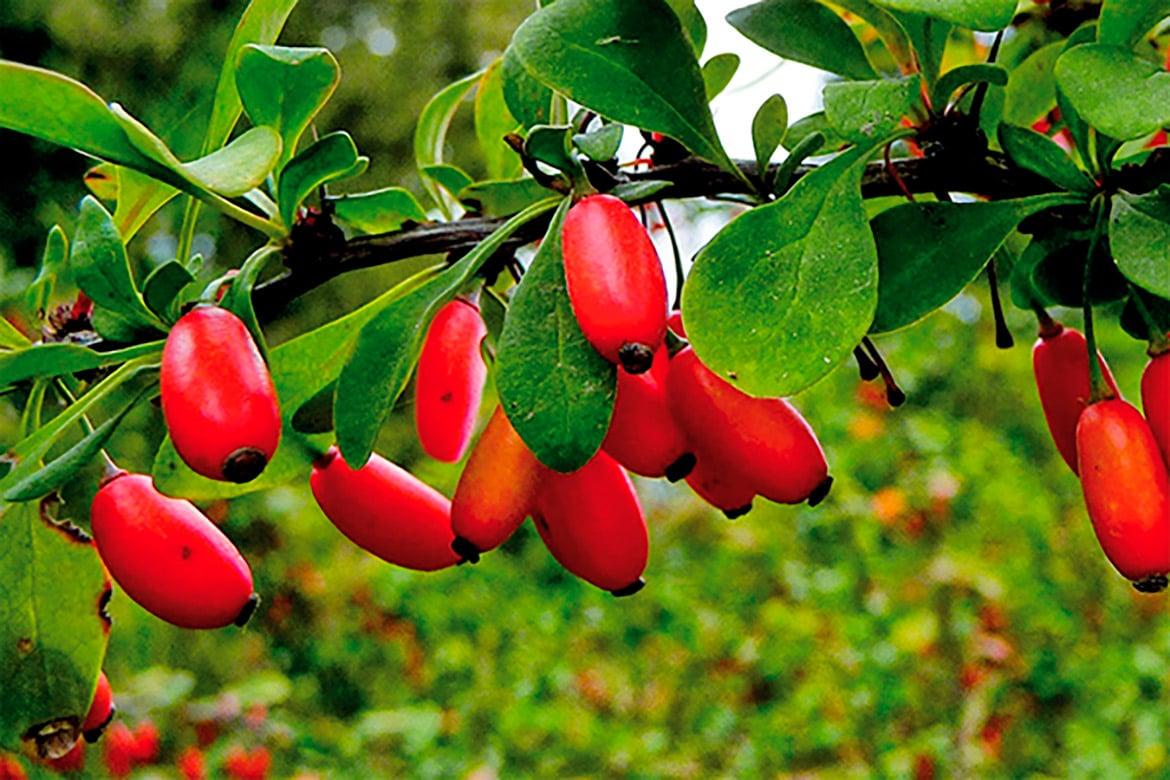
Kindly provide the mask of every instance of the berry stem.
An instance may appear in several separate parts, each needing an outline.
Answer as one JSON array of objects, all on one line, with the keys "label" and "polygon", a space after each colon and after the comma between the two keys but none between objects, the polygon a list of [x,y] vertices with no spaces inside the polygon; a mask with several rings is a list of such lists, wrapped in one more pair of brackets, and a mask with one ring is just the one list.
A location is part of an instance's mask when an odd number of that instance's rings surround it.
[{"label": "berry stem", "polygon": [[1082,289],[1084,325],[1089,364],[1091,393],[1089,403],[1095,403],[1114,396],[1105,380],[1099,363],[1091,295],[1092,268],[1100,244],[1108,214],[1107,201],[1099,195],[1094,198],[1096,217],[1095,224],[1087,255]]},{"label": "berry stem", "polygon": [[862,342],[870,357],[876,367],[886,387],[887,399],[890,406],[895,408],[900,406],[906,401],[906,395],[896,383],[891,371],[872,340],[867,335]]},{"label": "berry stem", "polygon": [[877,366],[862,347],[859,346],[854,349],[853,354],[858,365],[859,374],[862,381],[869,382],[879,377],[879,371]]},{"label": "berry stem", "polygon": [[[977,88],[973,98],[970,112],[970,116],[978,121],[982,107],[990,86],[989,82],[981,82]],[[988,55],[987,62],[992,64],[996,61],[1003,38],[1003,32],[1001,29],[996,35]]]},{"label": "berry stem", "polygon": [[1000,294],[996,264],[996,256],[993,256],[987,266],[987,276],[995,324],[995,335],[997,347],[1001,349],[1011,349],[1014,345],[1014,339],[1008,326]]},{"label": "berry stem", "polygon": [[672,309],[677,310],[681,308],[681,297],[684,280],[684,272],[680,250],[675,231],[664,204],[662,201],[656,201],[656,205],[660,214],[669,237],[672,249],[676,279],[676,289]]}]

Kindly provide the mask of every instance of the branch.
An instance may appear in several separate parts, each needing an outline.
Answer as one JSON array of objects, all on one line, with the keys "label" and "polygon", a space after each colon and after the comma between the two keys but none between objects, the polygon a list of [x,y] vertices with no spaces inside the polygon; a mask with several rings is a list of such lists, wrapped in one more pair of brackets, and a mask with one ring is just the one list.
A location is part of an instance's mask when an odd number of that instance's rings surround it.
[{"label": "branch", "polygon": [[[470,217],[447,223],[425,223],[384,234],[355,237],[306,259],[301,252],[285,273],[256,287],[253,296],[259,317],[269,320],[279,315],[292,300],[345,273],[422,256],[467,252],[504,223],[502,218]],[[940,190],[976,194],[993,199],[1019,197],[1054,191],[1053,185],[1035,174],[1010,164],[1002,154],[992,152],[966,163],[953,159],[904,159],[893,162],[896,174],[880,162],[869,163],[862,180],[862,195],[866,198],[901,195],[898,177],[911,192],[933,193]],[[654,194],[649,200],[702,198],[728,194],[753,194],[739,177],[695,157],[643,171],[621,173],[625,181],[668,180],[672,185]],[[502,248],[503,255],[543,236],[550,214],[525,226]],[[738,162],[748,180],[758,180],[758,166],[753,162]],[[793,177],[793,183],[816,170],[816,166],[800,165]],[[1160,174],[1170,173],[1170,165],[1162,164]],[[286,262],[293,258],[286,252]]]}]

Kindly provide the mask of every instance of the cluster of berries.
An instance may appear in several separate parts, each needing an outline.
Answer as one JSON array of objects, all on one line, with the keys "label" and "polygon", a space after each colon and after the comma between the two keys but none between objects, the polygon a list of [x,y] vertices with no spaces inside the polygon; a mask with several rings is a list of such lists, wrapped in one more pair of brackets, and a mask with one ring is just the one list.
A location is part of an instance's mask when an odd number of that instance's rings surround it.
[{"label": "cluster of berries", "polygon": [[1051,435],[1062,458],[1080,478],[1087,510],[1102,548],[1114,567],[1141,592],[1157,592],[1166,589],[1170,568],[1170,351],[1154,349],[1142,375],[1141,392],[1145,416],[1122,398],[1104,357],[1096,355],[1108,393],[1093,403],[1089,355],[1086,339],[1080,332],[1045,317],[1033,353],[1033,366],[1039,395]]}]

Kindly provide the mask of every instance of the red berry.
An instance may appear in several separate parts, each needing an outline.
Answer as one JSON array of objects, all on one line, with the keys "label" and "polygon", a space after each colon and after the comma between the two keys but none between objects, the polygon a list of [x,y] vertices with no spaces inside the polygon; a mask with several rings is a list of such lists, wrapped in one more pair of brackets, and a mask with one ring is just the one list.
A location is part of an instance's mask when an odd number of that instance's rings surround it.
[{"label": "red berry", "polygon": [[1114,399],[1091,404],[1081,415],[1076,434],[1081,480],[1087,509],[1098,539],[1106,555],[1118,571],[1145,592],[1164,589],[1170,570],[1170,477],[1149,427],[1136,408],[1125,401]]},{"label": "red berry", "polygon": [[668,394],[672,412],[697,451],[721,463],[758,494],[773,501],[792,504],[808,501],[814,505],[824,498],[831,484],[824,453],[812,429],[800,414],[784,400],[751,397],[726,382],[701,363],[691,348],[685,348],[672,359],[668,387]]},{"label": "red berry", "polygon": [[1152,358],[1144,370],[1141,383],[1141,390],[1143,410],[1151,430],[1158,444],[1166,464],[1170,469],[1170,352],[1165,352]]},{"label": "red berry", "polygon": [[[1033,365],[1038,392],[1050,432],[1058,451],[1072,470],[1077,473],[1076,434],[1077,421],[1090,399],[1090,379],[1087,347],[1085,338],[1078,330],[1055,323],[1055,327],[1047,332],[1043,330],[1033,349]],[[1105,360],[1099,356],[1101,368],[1107,382],[1114,393],[1119,393]]]},{"label": "red berry", "polygon": [[196,746],[190,746],[181,753],[177,760],[177,769],[184,780],[205,780],[206,776],[205,760],[201,751]]},{"label": "red berry", "polygon": [[160,379],[163,414],[175,448],[186,464],[207,478],[243,483],[258,476],[276,452],[281,432],[281,418],[276,392],[263,359],[244,323],[231,312],[217,307],[201,306],[184,315],[172,329],[164,348]]},{"label": "red berry", "polygon": [[607,195],[594,195],[582,199],[571,208],[565,219],[562,236],[567,290],[574,313],[585,337],[608,361],[619,364],[632,374],[650,369],[654,354],[665,335],[668,302],[664,273],[654,245],[636,216],[620,199]]},{"label": "red berry", "polygon": [[700,453],[694,468],[687,478],[687,483],[706,503],[720,510],[730,519],[741,517],[751,510],[755,492],[751,485],[742,478],[733,468],[721,463],[707,455]]},{"label": "red berry", "polygon": [[79,740],[70,751],[60,758],[46,760],[45,763],[52,771],[63,774],[80,772],[84,769],[85,763],[85,741]]},{"label": "red berry", "polygon": [[629,477],[617,462],[603,452],[598,454],[583,468],[568,475],[548,471],[537,499],[537,512],[534,518],[539,534],[554,557],[567,570],[598,587],[620,596],[635,593],[643,586],[642,576],[648,559],[648,535],[641,507]]},{"label": "red berry", "polygon": [[224,768],[227,774],[237,780],[265,780],[271,768],[271,756],[265,747],[259,747],[248,753],[238,746],[234,746],[229,751],[225,758]]},{"label": "red berry", "polygon": [[674,482],[689,474],[694,465],[694,455],[689,452],[686,439],[673,418],[667,401],[665,377],[669,370],[669,356],[664,346],[655,353],[654,365],[649,372],[637,375],[619,372],[615,405],[609,429],[602,445],[603,450],[632,472],[651,478],[667,476]]},{"label": "red berry", "polygon": [[530,513],[540,481],[545,470],[518,435],[501,407],[497,407],[476,445],[460,478],[451,505],[451,523],[455,538],[455,550],[465,559],[475,561],[480,554],[494,549],[508,539]]},{"label": "red berry", "polygon": [[105,673],[100,672],[96,688],[88,711],[81,728],[84,737],[87,742],[96,742],[100,737],[114,716],[115,711],[111,688]]},{"label": "red berry", "polygon": [[136,747],[136,739],[130,730],[124,723],[116,722],[109,729],[104,742],[104,763],[109,774],[116,778],[123,778],[129,776],[134,766],[134,755]]},{"label": "red berry", "polygon": [[444,305],[430,323],[420,355],[416,381],[415,420],[419,438],[425,452],[432,457],[445,462],[457,462],[463,457],[472,435],[487,375],[487,369],[480,351],[487,330],[476,305],[459,297]]},{"label": "red berry", "polygon": [[677,310],[673,310],[668,317],[667,326],[669,330],[679,337],[685,339],[687,338],[685,327],[683,323],[681,311]]},{"label": "red berry", "polygon": [[13,756],[0,755],[0,780],[26,780],[27,775],[20,761]]},{"label": "red berry", "polygon": [[459,557],[450,549],[454,536],[451,529],[450,504],[447,498],[400,467],[376,454],[360,469],[351,469],[334,446],[314,466],[310,481],[313,494],[322,511],[343,534],[360,547],[386,561],[410,569],[428,571],[441,569],[459,563]]},{"label": "red berry", "polygon": [[143,721],[133,731],[134,740],[132,756],[136,764],[149,764],[155,762],[158,758],[160,746],[160,736],[157,728],[151,721]]},{"label": "red berry", "polygon": [[123,473],[105,484],[95,496],[91,510],[92,529],[98,551],[111,576],[131,599],[159,618],[183,628],[216,628],[245,622],[257,604],[249,566],[228,538],[190,502],[165,496],[156,490],[149,476]]}]

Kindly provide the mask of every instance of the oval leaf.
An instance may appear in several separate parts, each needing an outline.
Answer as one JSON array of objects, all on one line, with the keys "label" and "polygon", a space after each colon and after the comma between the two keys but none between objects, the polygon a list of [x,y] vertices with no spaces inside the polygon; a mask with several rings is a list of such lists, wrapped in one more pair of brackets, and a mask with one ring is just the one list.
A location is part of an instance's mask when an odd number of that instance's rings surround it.
[{"label": "oval leaf", "polygon": [[502,407],[518,434],[541,462],[556,471],[571,472],[584,466],[598,451],[607,432],[616,395],[616,368],[597,353],[581,333],[568,298],[561,249],[560,228],[570,203],[566,200],[557,212],[536,255],[516,291],[504,325],[498,352],[496,384]]},{"label": "oval leaf", "polygon": [[815,0],[766,0],[756,4],[735,10],[727,16],[728,23],[754,43],[782,57],[852,79],[863,80],[876,78],[876,74],[856,36],[841,17]]},{"label": "oval leaf", "polygon": [[1061,90],[1084,121],[1107,135],[1122,140],[1139,138],[1170,124],[1170,72],[1163,71],[1157,63],[1139,57],[1125,49],[1105,45],[1090,44],[1073,47],[1060,56],[1055,65],[1055,76]]},{"label": "oval leaf", "polygon": [[705,364],[744,391],[759,396],[790,395],[812,384],[850,354],[870,326],[877,296],[877,258],[860,193],[860,176],[870,149],[855,149],[841,155],[798,182],[787,195],[773,203],[753,209],[728,224],[699,254],[684,287],[683,313],[691,343]]},{"label": "oval leaf", "polygon": [[1117,266],[1128,279],[1146,290],[1166,299],[1170,299],[1170,186],[1162,185],[1156,192],[1145,195],[1138,195],[1122,192],[1113,196],[1109,233],[1110,245]]},{"label": "oval leaf", "polygon": [[342,130],[324,136],[293,158],[285,167],[281,175],[278,188],[278,199],[282,221],[287,226],[293,225],[297,211],[303,201],[320,186],[348,175],[358,164],[359,158],[358,151],[351,136]]},{"label": "oval leaf", "polygon": [[978,31],[995,32],[1007,27],[1011,22],[1016,10],[1017,0],[873,0],[874,3],[892,10],[920,14],[943,20],[959,26]]}]

